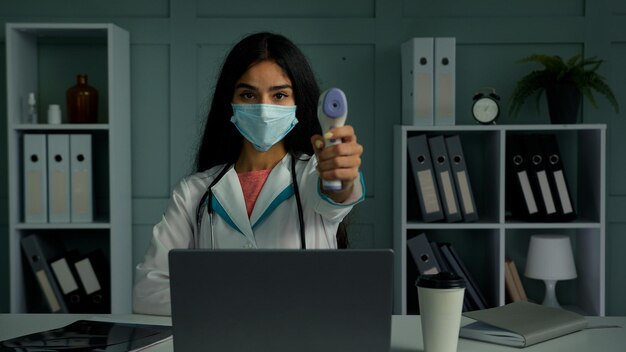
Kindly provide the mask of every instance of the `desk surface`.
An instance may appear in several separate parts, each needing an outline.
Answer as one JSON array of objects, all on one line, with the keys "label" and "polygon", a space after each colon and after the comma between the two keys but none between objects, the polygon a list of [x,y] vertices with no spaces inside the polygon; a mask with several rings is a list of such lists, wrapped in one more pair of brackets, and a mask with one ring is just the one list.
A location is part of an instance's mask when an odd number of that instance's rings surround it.
[{"label": "desk surface", "polygon": [[[618,325],[625,328],[589,329],[538,344],[524,349],[510,348],[504,346],[463,339],[459,340],[458,352],[522,351],[526,352],[547,351],[565,351],[569,352],[584,351],[613,352],[624,351],[626,344],[626,317],[588,317],[590,326],[607,325]],[[56,328],[80,319],[87,319],[169,325],[172,320],[168,317],[163,317],[143,315],[106,315],[64,314],[0,314],[0,341],[40,331]],[[392,333],[391,352],[404,352],[423,351],[423,346],[421,338],[421,322],[419,316],[393,316],[392,323]],[[169,352],[173,350],[173,344],[170,340],[146,350],[153,352]],[[468,323],[468,319],[464,318],[463,324]]]}]

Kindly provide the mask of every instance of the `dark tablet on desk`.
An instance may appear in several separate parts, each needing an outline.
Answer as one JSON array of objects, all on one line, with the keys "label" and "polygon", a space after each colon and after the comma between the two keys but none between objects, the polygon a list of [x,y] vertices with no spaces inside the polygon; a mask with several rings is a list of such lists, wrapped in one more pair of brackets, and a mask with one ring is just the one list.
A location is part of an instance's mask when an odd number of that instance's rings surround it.
[{"label": "dark tablet on desk", "polygon": [[172,334],[170,326],[142,324],[79,320],[71,324],[58,328],[30,334],[0,342],[0,351],[17,351],[21,352],[40,351],[91,351],[122,352],[138,350],[171,338]]}]

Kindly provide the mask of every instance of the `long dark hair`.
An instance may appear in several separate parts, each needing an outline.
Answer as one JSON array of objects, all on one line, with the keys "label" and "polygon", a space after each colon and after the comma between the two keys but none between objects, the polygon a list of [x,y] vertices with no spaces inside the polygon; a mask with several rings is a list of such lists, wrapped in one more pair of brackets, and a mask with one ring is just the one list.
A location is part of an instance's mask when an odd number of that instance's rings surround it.
[{"label": "long dark hair", "polygon": [[[299,157],[303,154],[313,155],[310,137],[315,134],[321,134],[321,127],[317,118],[317,104],[320,93],[320,89],[307,59],[300,49],[286,37],[274,33],[262,32],[247,36],[233,47],[223,63],[215,89],[205,126],[201,144],[196,156],[196,172],[202,172],[214,166],[229,163],[235,163],[241,152],[243,138],[230,119],[233,114],[231,104],[236,83],[240,78],[252,65],[265,60],[272,60],[279,65],[291,81],[294,99],[297,107],[296,114],[298,123],[284,139],[287,152]],[[348,248],[348,242],[346,224],[341,222],[336,235],[339,248]]]},{"label": "long dark hair", "polygon": [[296,45],[284,36],[266,32],[261,32],[247,36],[233,47],[223,64],[215,89],[209,113],[207,118],[201,143],[196,158],[196,171],[201,172],[217,165],[235,162],[240,155],[243,138],[230,119],[233,114],[231,104],[236,83],[239,79],[252,65],[265,60],[272,60],[280,66],[291,81],[295,103],[297,107],[296,115],[298,122],[294,128],[285,138],[285,147],[288,152],[298,156],[304,154],[313,155],[310,139],[311,135],[321,133],[321,128],[316,115],[317,103],[320,93],[320,89],[306,57]]}]

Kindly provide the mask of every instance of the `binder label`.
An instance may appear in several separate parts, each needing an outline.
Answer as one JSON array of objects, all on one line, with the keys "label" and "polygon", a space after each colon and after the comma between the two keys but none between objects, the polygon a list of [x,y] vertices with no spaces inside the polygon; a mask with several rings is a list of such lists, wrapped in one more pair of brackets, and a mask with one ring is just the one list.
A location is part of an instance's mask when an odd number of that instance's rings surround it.
[{"label": "binder label", "polygon": [[89,199],[88,188],[88,173],[84,170],[75,170],[72,176],[73,186],[74,193],[73,191],[72,203],[76,214],[87,214],[90,208],[87,201]]},{"label": "binder label", "polygon": [[461,201],[463,202],[463,206],[467,214],[471,214],[475,212],[473,204],[471,197],[469,184],[466,173],[465,171],[460,171],[456,173],[459,187],[459,191],[461,196]]},{"label": "binder label", "polygon": [[51,262],[51,266],[64,294],[67,294],[73,291],[78,289],[77,283],[74,279],[68,264],[64,257],[52,263]]},{"label": "binder label", "polygon": [[440,211],[437,199],[437,191],[434,184],[432,174],[430,170],[422,170],[417,173],[418,182],[423,193],[424,204],[426,213],[429,214],[434,213]]},{"label": "binder label", "polygon": [[547,214],[553,214],[557,212],[555,207],[553,198],[550,189],[548,181],[546,172],[544,171],[537,172],[537,177],[540,188],[545,205]]},{"label": "binder label", "polygon": [[454,116],[453,105],[453,95],[449,92],[453,92],[453,79],[452,74],[446,73],[444,74],[439,74],[438,76],[439,82],[437,92],[437,98],[438,102],[436,108],[437,108],[436,117],[450,117]]},{"label": "binder label", "polygon": [[67,187],[66,176],[62,171],[58,170],[54,170],[51,175],[50,192],[51,190],[51,211],[56,214],[65,214],[69,211],[67,203],[65,198],[68,191]]},{"label": "binder label", "polygon": [[538,212],[538,208],[533,195],[528,176],[526,171],[521,171],[517,173],[518,177],[521,187],[522,191],[528,210],[528,214],[534,214]]},{"label": "binder label", "polygon": [[27,213],[34,215],[41,215],[43,212],[42,206],[43,202],[42,195],[43,195],[42,182],[42,173],[39,171],[28,171],[26,175],[26,197]]},{"label": "binder label", "polygon": [[421,120],[424,119],[428,119],[432,117],[432,111],[431,107],[432,103],[432,95],[426,93],[432,89],[432,78],[431,74],[421,73],[416,75],[417,85],[418,89],[414,92],[416,101],[416,105],[415,106],[417,118]]},{"label": "binder label", "polygon": [[56,312],[61,310],[60,305],[54,293],[50,283],[46,274],[44,270],[40,270],[36,272],[36,276],[42,290],[46,298],[48,303],[49,303],[51,312]]},{"label": "binder label", "polygon": [[446,202],[448,205],[448,209],[450,214],[456,214],[458,211],[454,197],[454,194],[452,186],[452,181],[450,175],[448,171],[440,172],[440,174],[442,181],[443,189]]},{"label": "binder label", "polygon": [[88,258],[86,258],[75,263],[76,268],[85,290],[88,295],[98,291],[102,288],[99,283],[94,270]]},{"label": "binder label", "polygon": [[562,169],[554,172],[555,181],[563,211],[564,214],[568,214],[573,212],[573,208],[570,199]]}]

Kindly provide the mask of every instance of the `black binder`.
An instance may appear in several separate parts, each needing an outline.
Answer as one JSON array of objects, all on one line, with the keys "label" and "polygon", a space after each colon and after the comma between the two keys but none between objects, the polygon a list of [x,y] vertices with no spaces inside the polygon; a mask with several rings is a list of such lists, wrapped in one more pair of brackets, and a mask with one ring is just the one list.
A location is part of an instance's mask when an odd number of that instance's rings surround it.
[{"label": "black binder", "polygon": [[70,313],[80,313],[87,312],[84,310],[85,298],[85,294],[79,283],[79,279],[73,265],[73,263],[81,256],[77,250],[72,250],[65,253],[61,256],[48,261],[54,275],[55,280],[60,289],[64,301]]},{"label": "black binder", "polygon": [[552,134],[543,134],[539,135],[540,143],[546,165],[547,174],[550,185],[554,191],[555,202],[560,221],[571,221],[577,218],[564,169],[556,135]]},{"label": "black binder", "polygon": [[560,216],[557,210],[554,191],[548,179],[548,172],[546,167],[547,163],[544,156],[544,153],[541,147],[539,135],[535,134],[524,135],[524,148],[526,152],[526,158],[529,162],[529,177],[541,215],[541,221],[555,222],[559,220]]},{"label": "black binder", "polygon": [[512,216],[516,219],[531,221],[539,221],[542,217],[536,196],[531,183],[529,172],[529,161],[526,155],[522,135],[512,134],[506,134],[506,160],[505,164],[506,174],[506,203],[511,212]]},{"label": "black binder", "polygon": [[79,258],[73,262],[73,267],[77,274],[78,280],[85,297],[81,306],[82,312],[95,313],[110,313],[111,296],[110,293],[110,275],[109,264],[104,254],[100,249],[89,253],[85,256]]}]

